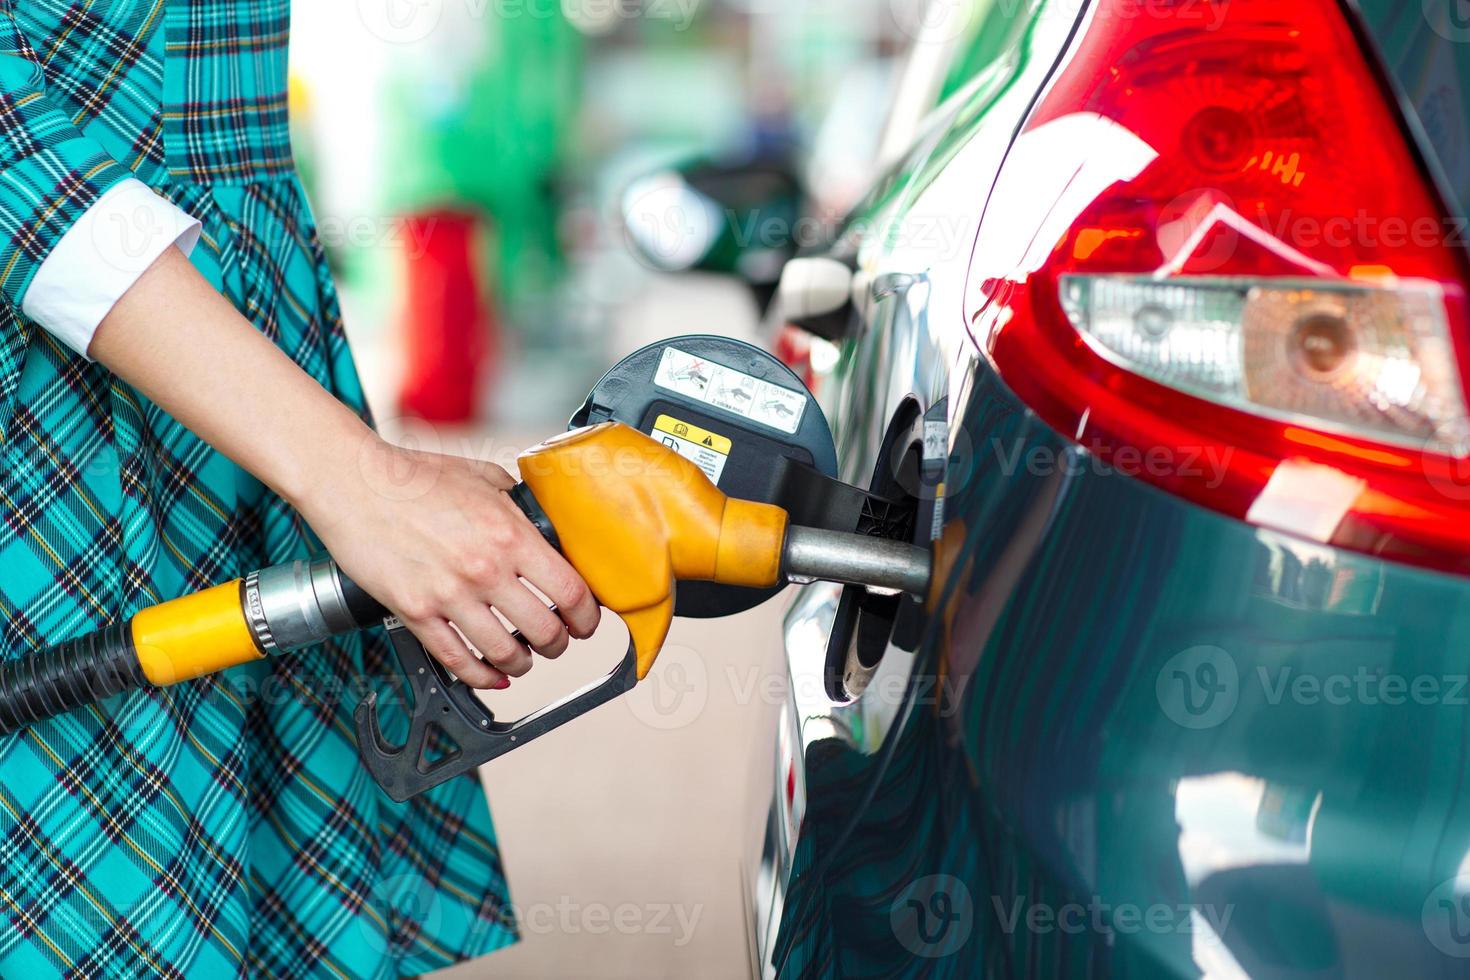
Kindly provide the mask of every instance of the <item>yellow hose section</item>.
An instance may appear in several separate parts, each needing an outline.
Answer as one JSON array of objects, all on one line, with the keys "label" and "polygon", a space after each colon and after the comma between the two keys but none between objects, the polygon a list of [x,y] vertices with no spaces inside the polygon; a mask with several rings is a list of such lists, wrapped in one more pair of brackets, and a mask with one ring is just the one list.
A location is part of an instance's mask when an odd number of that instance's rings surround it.
[{"label": "yellow hose section", "polygon": [[142,670],[153,685],[167,686],[261,658],[265,655],[256,643],[244,614],[240,580],[232,582],[140,611],[132,619],[132,636]]}]

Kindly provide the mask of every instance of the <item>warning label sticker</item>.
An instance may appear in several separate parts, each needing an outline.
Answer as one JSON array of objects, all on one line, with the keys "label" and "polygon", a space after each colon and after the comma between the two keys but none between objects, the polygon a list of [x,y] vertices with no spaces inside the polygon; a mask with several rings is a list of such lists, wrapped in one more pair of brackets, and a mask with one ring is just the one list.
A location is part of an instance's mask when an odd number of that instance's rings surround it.
[{"label": "warning label sticker", "polygon": [[804,395],[669,346],[664,352],[654,379],[657,386],[734,413],[788,434],[797,433],[808,401]]},{"label": "warning label sticker", "polygon": [[717,485],[728,461],[733,445],[730,439],[694,425],[677,420],[667,415],[660,415],[655,423],[652,436],[694,463]]}]

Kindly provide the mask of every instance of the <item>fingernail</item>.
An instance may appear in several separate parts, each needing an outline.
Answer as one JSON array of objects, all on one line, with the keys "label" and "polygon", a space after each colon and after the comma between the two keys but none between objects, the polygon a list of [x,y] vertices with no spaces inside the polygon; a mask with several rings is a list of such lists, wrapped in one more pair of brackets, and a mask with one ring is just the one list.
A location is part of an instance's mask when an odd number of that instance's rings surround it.
[{"label": "fingernail", "polygon": [[507,690],[511,685],[511,681],[509,677],[506,677],[496,684],[494,685],[492,689],[497,690]]}]

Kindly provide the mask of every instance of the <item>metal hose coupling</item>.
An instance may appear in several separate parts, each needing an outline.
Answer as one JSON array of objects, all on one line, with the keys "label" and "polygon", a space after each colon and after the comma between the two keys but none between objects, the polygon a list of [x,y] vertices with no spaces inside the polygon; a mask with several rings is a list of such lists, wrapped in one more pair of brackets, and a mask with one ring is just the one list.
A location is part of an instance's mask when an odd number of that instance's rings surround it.
[{"label": "metal hose coupling", "polygon": [[362,627],[373,621],[359,619],[360,607],[355,611],[340,571],[329,558],[312,561],[299,560],[250,573],[244,580],[244,612],[251,631],[261,649],[268,653],[298,649]]}]

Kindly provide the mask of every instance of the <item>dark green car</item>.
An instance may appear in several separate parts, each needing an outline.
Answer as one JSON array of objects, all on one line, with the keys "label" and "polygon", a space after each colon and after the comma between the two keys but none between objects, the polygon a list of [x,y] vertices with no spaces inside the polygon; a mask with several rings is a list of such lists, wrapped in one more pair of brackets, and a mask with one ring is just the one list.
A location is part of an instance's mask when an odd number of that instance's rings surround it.
[{"label": "dark green car", "polygon": [[[885,174],[806,282],[850,275],[851,303],[821,311],[814,380],[837,433],[843,476],[911,501],[915,539],[935,543],[940,579],[928,604],[818,585],[801,592],[786,625],[792,696],[782,719],[765,855],[748,876],[756,966],[765,976],[1385,977],[1470,975],[1470,430],[1470,308],[1464,203],[1470,193],[1470,7],[1457,1],[953,0],[931,6],[896,101]],[[808,310],[796,284],[783,297]]]}]

